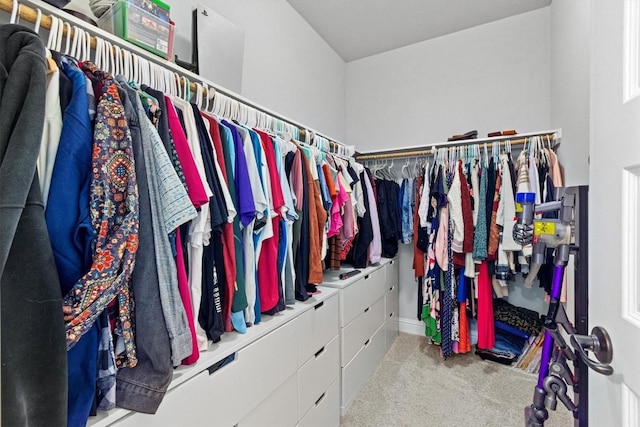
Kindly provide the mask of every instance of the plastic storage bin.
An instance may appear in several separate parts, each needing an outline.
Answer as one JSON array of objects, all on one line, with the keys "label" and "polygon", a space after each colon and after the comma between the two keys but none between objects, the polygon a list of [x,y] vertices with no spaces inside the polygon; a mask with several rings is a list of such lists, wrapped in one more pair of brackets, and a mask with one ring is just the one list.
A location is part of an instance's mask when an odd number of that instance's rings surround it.
[{"label": "plastic storage bin", "polygon": [[[173,47],[174,25],[169,19],[169,8],[161,2],[144,1],[149,7],[144,6],[140,0],[118,0],[98,21],[98,26],[103,29],[146,50],[150,51],[164,58],[169,59],[173,56]],[[146,7],[144,9],[138,6]]]}]

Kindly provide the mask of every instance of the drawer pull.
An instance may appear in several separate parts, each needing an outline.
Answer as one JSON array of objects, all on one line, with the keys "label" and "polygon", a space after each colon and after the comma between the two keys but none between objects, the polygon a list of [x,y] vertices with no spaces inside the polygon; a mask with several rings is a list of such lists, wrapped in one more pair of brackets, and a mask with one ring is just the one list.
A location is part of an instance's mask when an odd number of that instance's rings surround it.
[{"label": "drawer pull", "polygon": [[393,265],[395,262],[395,260],[392,260],[388,263],[391,265]]},{"label": "drawer pull", "polygon": [[394,290],[395,286],[391,286],[389,289],[390,293],[391,292]]},{"label": "drawer pull", "polygon": [[370,307],[366,307],[368,308],[364,309],[364,313],[367,313],[370,309]]},{"label": "drawer pull", "polygon": [[320,302],[314,306],[315,311],[316,310],[320,308],[324,305],[324,301]]},{"label": "drawer pull", "polygon": [[365,348],[370,342],[370,339],[368,339],[364,344]]},{"label": "drawer pull", "polygon": [[364,281],[365,280],[369,279],[370,275],[365,275],[364,277]]},{"label": "drawer pull", "polygon": [[315,404],[316,406],[320,404],[319,403],[323,400],[326,395],[326,392],[324,393],[316,400]]},{"label": "drawer pull", "polygon": [[207,368],[209,375],[211,375],[232,362],[236,359],[236,353],[233,353],[221,360],[211,365]]},{"label": "drawer pull", "polygon": [[394,312],[390,313],[389,317],[393,317],[394,313],[392,313]]},{"label": "drawer pull", "polygon": [[318,357],[325,351],[325,347],[323,346],[322,348],[315,353],[315,357],[317,358]]}]

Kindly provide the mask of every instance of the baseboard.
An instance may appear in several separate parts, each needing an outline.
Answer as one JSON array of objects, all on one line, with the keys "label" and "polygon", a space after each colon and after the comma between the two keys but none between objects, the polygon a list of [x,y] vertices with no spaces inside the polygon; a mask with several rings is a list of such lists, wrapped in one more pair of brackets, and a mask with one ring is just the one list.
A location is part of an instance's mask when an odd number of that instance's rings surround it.
[{"label": "baseboard", "polygon": [[423,322],[413,319],[399,318],[399,331],[405,333],[422,336],[425,332],[425,326]]}]

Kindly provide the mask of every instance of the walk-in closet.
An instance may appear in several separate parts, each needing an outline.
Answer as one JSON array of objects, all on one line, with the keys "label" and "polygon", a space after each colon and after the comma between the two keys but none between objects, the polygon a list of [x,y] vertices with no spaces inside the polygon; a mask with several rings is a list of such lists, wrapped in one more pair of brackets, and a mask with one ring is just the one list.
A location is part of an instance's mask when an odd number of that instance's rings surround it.
[{"label": "walk-in closet", "polygon": [[640,80],[640,3],[636,0],[491,0],[486,2],[253,0],[0,0],[0,417],[2,426],[135,427],[372,427],[419,426],[640,427]]}]

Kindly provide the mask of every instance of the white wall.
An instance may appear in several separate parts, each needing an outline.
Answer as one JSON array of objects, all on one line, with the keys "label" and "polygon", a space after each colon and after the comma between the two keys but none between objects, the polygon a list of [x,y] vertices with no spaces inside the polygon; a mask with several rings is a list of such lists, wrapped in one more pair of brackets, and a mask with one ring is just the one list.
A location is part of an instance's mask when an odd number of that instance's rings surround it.
[{"label": "white wall", "polygon": [[[245,48],[242,83],[242,95],[247,98],[340,141],[345,140],[345,106],[344,101],[345,79],[345,63],[285,0],[203,0],[202,3],[245,30]],[[172,6],[172,17],[180,22],[177,38],[177,54],[181,57],[190,58],[190,49],[186,42],[190,37],[191,7],[199,2],[192,0],[169,0]],[[199,47],[201,54],[206,52],[207,41],[201,41]]]},{"label": "white wall", "polygon": [[[550,111],[551,88],[550,63],[550,8],[548,7],[353,62],[347,63],[346,99],[347,107],[347,140],[360,151],[422,145],[443,141],[450,135],[476,129],[482,136],[491,131],[514,128],[521,132],[543,130],[551,128]],[[412,246],[401,245],[399,252],[400,260],[400,321],[406,331],[422,334],[423,330],[416,317],[417,290],[411,266]],[[514,284],[510,289],[510,303],[544,312],[543,292],[540,288],[526,289],[520,284]]]},{"label": "white wall", "polygon": [[589,124],[590,82],[590,51],[591,3],[583,0],[554,0],[551,5],[551,127],[562,127],[562,143],[557,152],[565,170],[565,186],[589,184]]},{"label": "white wall", "polygon": [[426,144],[445,140],[450,135],[477,129],[481,135],[491,131],[514,128],[521,132],[547,129],[550,124],[549,8],[548,7],[356,61],[347,64],[347,140],[361,151]]},{"label": "white wall", "polygon": [[[552,127],[562,127],[562,142],[557,152],[564,169],[565,186],[584,185],[589,183],[590,70],[591,46],[591,3],[580,0],[554,0],[551,5],[551,119]],[[574,319],[575,297],[575,288],[569,285],[566,309],[570,319]],[[569,278],[574,276],[571,270]],[[567,283],[573,283],[572,279]]]},{"label": "white wall", "polygon": [[[345,142],[345,63],[291,6],[284,0],[174,0],[165,0],[171,7],[171,15],[176,24],[175,52],[181,60],[191,61],[191,35],[192,9],[199,3],[211,8],[245,31],[245,44],[241,94],[248,99],[337,140]],[[72,0],[73,8],[87,12],[88,0]],[[200,55],[206,54],[207,43],[215,42],[209,40],[199,42]]]}]

